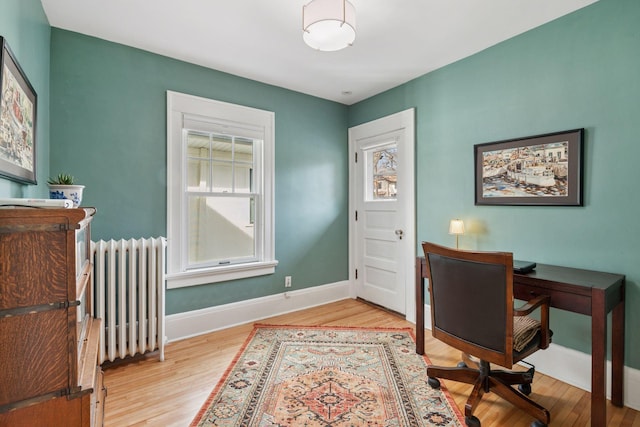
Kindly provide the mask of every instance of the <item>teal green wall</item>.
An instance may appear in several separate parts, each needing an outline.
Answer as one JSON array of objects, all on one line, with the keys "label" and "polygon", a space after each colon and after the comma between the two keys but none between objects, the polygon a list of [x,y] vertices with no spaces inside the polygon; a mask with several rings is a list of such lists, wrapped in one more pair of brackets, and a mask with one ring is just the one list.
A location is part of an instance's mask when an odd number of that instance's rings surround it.
[{"label": "teal green wall", "polygon": [[94,240],[166,235],[166,91],[170,90],[272,111],[276,119],[275,228],[276,257],[279,261],[275,274],[252,279],[171,290],[167,293],[167,313],[171,314],[283,292],[284,275],[292,276],[294,289],[348,280],[348,223],[347,106],[264,84],[94,38],[54,28],[51,37],[51,170],[71,173],[86,186],[83,205],[96,207],[98,212],[92,227]]},{"label": "teal green wall", "polygon": [[[166,234],[166,191],[165,90],[173,90],[274,111],[276,115],[276,254],[280,262],[276,274],[255,279],[169,291],[167,298],[167,313],[177,313],[281,292],[284,275],[293,275],[295,288],[347,280],[348,257],[347,190],[348,177],[346,128],[411,107],[417,108],[417,239],[452,244],[452,237],[446,234],[449,218],[460,217],[467,222],[468,233],[461,238],[463,248],[512,250],[518,258],[621,273],[627,275],[627,365],[640,369],[640,337],[633,326],[640,323],[640,254],[635,241],[640,234],[640,198],[636,187],[640,179],[638,132],[635,125],[640,115],[640,3],[635,0],[602,0],[586,8],[348,108],[341,105],[62,30],[50,29],[39,0],[3,0],[0,9],[0,34],[6,37],[38,94],[37,187],[0,179],[0,197],[46,197],[46,177],[60,171],[68,171],[88,186],[84,204],[99,208],[93,231],[96,239],[161,235]],[[569,129],[585,127],[585,207],[493,207],[473,205],[473,144]],[[554,342],[589,353],[590,325],[587,317],[553,310]]]},{"label": "teal green wall", "polygon": [[[449,218],[461,217],[469,230],[460,240],[462,248],[513,251],[515,257],[545,263],[621,273],[627,276],[626,364],[640,369],[640,337],[635,326],[640,324],[640,252],[637,245],[640,234],[640,147],[638,123],[640,115],[640,4],[637,0],[601,0],[593,5],[353,106],[350,110],[350,127],[413,106],[417,111],[417,140],[416,155],[417,177],[417,239],[452,245],[453,237],[447,234]],[[584,207],[506,207],[474,206],[474,144],[578,128],[586,128],[584,174]],[[590,353],[590,323],[587,317],[553,310],[551,319],[556,343]]]},{"label": "teal green wall", "polygon": [[0,197],[32,197],[43,198],[48,197],[48,190],[46,184],[49,172],[49,89],[50,27],[39,0],[1,0],[0,5],[0,35],[5,38],[19,63],[37,94],[36,143],[36,179],[39,185],[28,185],[5,179],[0,178]]}]

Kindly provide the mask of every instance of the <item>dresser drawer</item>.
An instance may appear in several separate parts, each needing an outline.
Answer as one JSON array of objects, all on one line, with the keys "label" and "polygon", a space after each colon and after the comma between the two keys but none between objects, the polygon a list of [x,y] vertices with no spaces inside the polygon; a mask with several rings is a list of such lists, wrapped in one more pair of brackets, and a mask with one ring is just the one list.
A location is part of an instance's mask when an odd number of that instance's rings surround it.
[{"label": "dresser drawer", "polygon": [[66,309],[57,309],[43,312],[0,318],[0,335],[2,342],[0,349],[0,385],[0,408],[12,402],[17,403],[23,400],[52,393],[68,390],[70,377],[69,366],[69,349],[68,314]]},{"label": "dresser drawer", "polygon": [[64,232],[48,231],[40,232],[24,231],[13,233],[0,233],[0,312],[11,309],[49,304],[68,301],[67,268],[65,257],[66,249],[65,236]]}]

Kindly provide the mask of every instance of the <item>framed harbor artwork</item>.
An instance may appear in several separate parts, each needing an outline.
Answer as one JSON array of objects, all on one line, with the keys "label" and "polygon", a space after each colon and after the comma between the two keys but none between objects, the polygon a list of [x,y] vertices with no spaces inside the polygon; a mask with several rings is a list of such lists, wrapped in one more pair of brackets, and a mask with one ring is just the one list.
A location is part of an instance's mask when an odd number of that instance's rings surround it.
[{"label": "framed harbor artwork", "polygon": [[36,93],[6,42],[6,38],[0,37],[0,176],[21,182],[35,184],[36,180],[35,172],[36,148],[36,140],[35,136],[36,120],[37,97]]},{"label": "framed harbor artwork", "polygon": [[475,175],[475,205],[534,205],[557,206],[582,206],[584,128],[553,133],[474,145]]}]

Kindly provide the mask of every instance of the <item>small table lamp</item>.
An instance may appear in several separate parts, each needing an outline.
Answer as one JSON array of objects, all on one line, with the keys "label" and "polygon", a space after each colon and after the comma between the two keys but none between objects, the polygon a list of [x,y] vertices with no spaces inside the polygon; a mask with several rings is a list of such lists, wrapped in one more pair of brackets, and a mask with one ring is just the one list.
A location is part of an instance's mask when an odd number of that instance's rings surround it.
[{"label": "small table lamp", "polygon": [[459,243],[458,240],[460,235],[464,234],[464,224],[462,220],[458,219],[453,219],[450,221],[449,230],[449,234],[455,235],[456,237],[456,249],[460,248],[459,247]]}]

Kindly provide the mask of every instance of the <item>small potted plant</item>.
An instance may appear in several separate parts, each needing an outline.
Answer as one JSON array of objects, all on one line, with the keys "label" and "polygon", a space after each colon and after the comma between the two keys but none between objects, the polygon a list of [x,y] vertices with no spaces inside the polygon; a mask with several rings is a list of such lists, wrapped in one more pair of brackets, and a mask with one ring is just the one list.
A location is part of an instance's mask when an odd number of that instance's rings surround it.
[{"label": "small potted plant", "polygon": [[67,199],[73,201],[73,207],[76,208],[81,204],[84,186],[85,185],[78,185],[74,184],[74,178],[71,174],[61,173],[55,177],[49,178],[48,183],[50,191],[50,199]]}]

